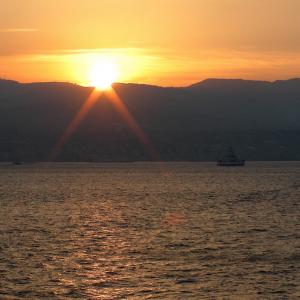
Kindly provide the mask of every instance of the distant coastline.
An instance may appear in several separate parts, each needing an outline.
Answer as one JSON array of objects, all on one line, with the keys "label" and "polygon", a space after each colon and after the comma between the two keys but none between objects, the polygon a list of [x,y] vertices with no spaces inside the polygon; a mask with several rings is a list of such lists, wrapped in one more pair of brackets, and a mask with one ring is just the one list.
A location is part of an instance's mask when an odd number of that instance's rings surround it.
[{"label": "distant coastline", "polygon": [[[166,88],[141,84],[114,84],[113,88],[138,125],[152,144],[161,161],[215,161],[219,159],[225,148],[229,145],[233,146],[238,155],[249,161],[300,161],[300,79],[282,80],[273,82],[241,80],[208,79],[184,88]],[[17,158],[24,162],[49,160],[50,153],[72,119],[90,94],[92,89],[68,83],[32,83],[24,84],[6,80],[0,80],[0,134],[0,161],[13,161]],[[151,161],[147,148],[128,124],[107,97],[103,94],[95,104],[70,138],[61,149],[56,161],[89,161],[93,162],[116,161]]]}]

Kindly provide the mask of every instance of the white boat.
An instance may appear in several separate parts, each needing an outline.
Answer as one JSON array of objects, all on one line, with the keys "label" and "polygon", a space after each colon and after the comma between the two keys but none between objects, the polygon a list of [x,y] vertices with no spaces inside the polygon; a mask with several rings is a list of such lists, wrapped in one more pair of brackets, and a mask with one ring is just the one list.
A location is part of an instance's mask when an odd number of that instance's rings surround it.
[{"label": "white boat", "polygon": [[220,166],[244,166],[245,164],[245,160],[238,159],[238,158],[234,152],[233,148],[231,147],[230,146],[227,153],[224,157],[224,158],[217,161],[217,165]]}]

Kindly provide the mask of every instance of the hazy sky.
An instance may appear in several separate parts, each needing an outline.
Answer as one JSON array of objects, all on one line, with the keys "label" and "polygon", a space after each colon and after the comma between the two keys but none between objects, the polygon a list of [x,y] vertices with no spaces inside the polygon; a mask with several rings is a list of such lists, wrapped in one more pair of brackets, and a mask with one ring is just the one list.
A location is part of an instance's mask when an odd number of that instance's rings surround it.
[{"label": "hazy sky", "polygon": [[88,70],[99,57],[110,57],[119,68],[119,81],[139,82],[166,85],[186,85],[209,77],[259,79],[275,80],[300,76],[300,0],[8,0],[0,0],[0,77],[15,79],[22,81],[48,81],[61,80],[88,84],[87,77]]}]

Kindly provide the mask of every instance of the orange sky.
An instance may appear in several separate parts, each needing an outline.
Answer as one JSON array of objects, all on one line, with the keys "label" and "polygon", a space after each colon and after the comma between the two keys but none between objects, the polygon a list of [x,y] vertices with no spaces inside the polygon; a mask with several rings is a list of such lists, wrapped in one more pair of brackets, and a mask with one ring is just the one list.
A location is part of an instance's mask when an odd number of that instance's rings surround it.
[{"label": "orange sky", "polygon": [[88,85],[88,71],[99,58],[107,57],[118,66],[119,73],[118,82],[134,82],[173,86],[184,86],[210,77],[229,78],[262,79],[270,80],[300,77],[300,0],[294,0],[8,0],[0,0],[0,77],[19,80],[24,82],[35,81],[69,81]]}]

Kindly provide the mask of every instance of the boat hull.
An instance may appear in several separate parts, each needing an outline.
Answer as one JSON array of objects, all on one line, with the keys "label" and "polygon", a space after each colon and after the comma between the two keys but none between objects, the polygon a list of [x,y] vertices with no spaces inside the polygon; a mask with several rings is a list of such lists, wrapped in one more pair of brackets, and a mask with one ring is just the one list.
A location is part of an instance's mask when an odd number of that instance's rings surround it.
[{"label": "boat hull", "polygon": [[225,161],[221,160],[217,162],[217,164],[218,166],[231,167],[245,166],[245,162],[244,160],[230,161]]}]

